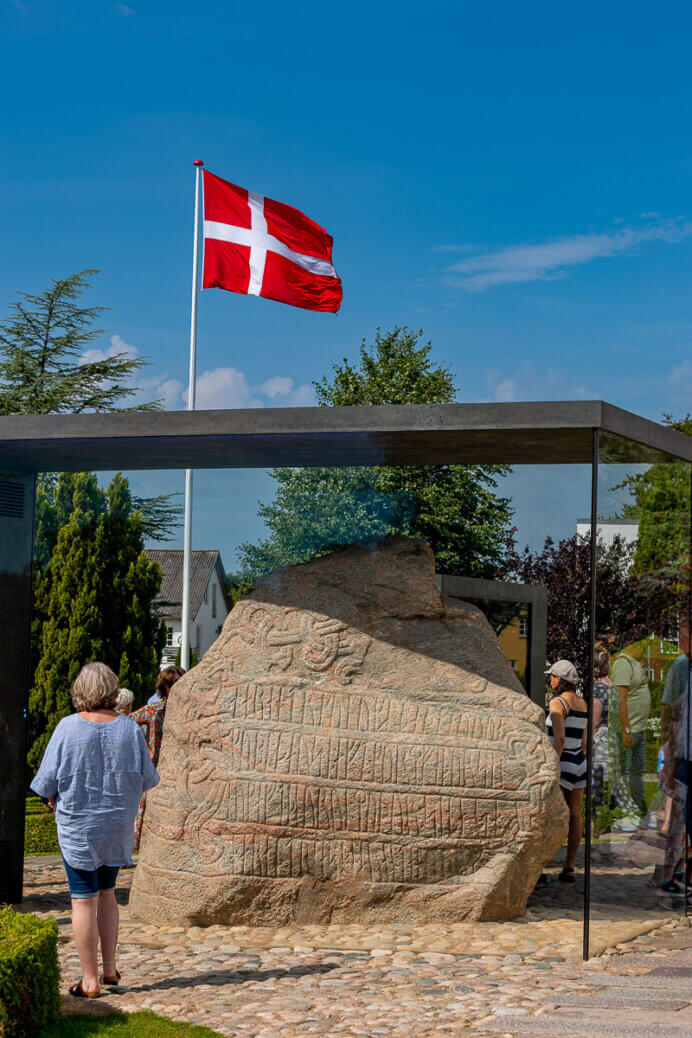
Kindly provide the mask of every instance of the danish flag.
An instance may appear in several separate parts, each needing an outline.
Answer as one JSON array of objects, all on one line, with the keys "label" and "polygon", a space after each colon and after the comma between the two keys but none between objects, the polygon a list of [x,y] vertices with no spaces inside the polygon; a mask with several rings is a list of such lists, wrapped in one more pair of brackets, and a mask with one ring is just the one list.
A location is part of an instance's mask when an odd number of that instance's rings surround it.
[{"label": "danish flag", "polygon": [[255,295],[310,310],[337,312],[342,301],[342,284],[331,262],[333,239],[325,230],[299,210],[239,187],[204,170],[204,212],[203,229],[204,245],[203,288],[216,287],[243,294]]}]

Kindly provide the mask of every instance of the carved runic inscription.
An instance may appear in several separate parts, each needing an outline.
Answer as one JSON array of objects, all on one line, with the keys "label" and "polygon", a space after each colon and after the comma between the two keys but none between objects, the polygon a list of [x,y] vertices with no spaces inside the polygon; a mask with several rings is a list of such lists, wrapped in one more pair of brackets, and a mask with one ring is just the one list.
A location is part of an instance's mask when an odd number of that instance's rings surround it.
[{"label": "carved runic inscription", "polygon": [[[281,867],[281,875],[300,877],[307,866],[310,874],[326,880],[358,874],[372,882],[435,882],[461,873],[509,840],[517,840],[532,809],[531,787],[526,782],[530,770],[508,750],[513,731],[510,719],[462,715],[448,705],[419,701],[414,697],[319,689],[283,682],[239,684],[223,690],[223,708],[201,729],[190,732],[196,767],[188,773],[188,791],[203,811],[210,840],[233,855],[232,870],[239,875],[256,876],[258,839],[262,847],[278,847],[295,838],[301,853],[291,853]],[[269,868],[262,855],[261,876]]]},{"label": "carved runic inscription", "polygon": [[266,661],[267,670],[283,672],[296,668],[315,673],[327,673],[348,685],[361,669],[371,641],[370,636],[349,628],[347,624],[337,619],[317,617],[305,611],[291,610],[277,617],[267,609],[252,602],[241,602],[236,606],[237,618],[231,637],[239,640],[263,655]]},{"label": "carved runic inscription", "polygon": [[148,795],[141,854],[130,903],[131,917],[181,921],[272,924],[288,921],[421,921],[510,916],[521,912],[542,868],[563,841],[566,817],[555,754],[545,734],[542,711],[525,697],[489,625],[477,607],[440,600],[431,551],[421,543],[399,538],[380,546],[356,547],[269,575],[233,608],[215,645],[175,687],[168,702],[160,762],[161,785]]}]

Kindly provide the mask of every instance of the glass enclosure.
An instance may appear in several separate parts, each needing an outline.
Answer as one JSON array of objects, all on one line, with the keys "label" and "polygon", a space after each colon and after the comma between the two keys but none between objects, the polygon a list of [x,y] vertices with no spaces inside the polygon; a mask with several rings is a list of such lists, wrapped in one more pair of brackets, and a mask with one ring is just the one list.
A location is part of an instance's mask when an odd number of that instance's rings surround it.
[{"label": "glass enclosure", "polygon": [[[193,543],[200,552],[219,553],[219,581],[193,569],[191,648],[198,666],[194,701],[172,701],[170,726],[185,733],[186,751],[163,738],[163,784],[170,755],[170,788],[145,838],[139,868],[156,888],[154,844],[172,831],[179,850],[190,839],[188,870],[201,888],[221,867],[252,884],[266,877],[289,881],[305,876],[400,892],[381,916],[417,919],[423,897],[404,892],[422,885],[447,904],[450,923],[474,918],[494,922],[525,912],[530,925],[558,920],[567,940],[596,955],[626,929],[639,933],[688,906],[687,770],[690,746],[690,464],[601,432],[593,464],[372,466],[210,470],[196,473]],[[167,579],[161,664],[175,661],[180,649],[180,532],[146,545]],[[144,497],[180,490],[183,472],[128,473],[134,494]],[[318,899],[305,909],[306,922],[320,922]]]},{"label": "glass enclosure", "polygon": [[664,919],[670,913],[686,913],[689,895],[687,801],[687,764],[689,753],[690,646],[690,465],[669,456],[645,451],[640,445],[602,433],[598,474],[598,536],[591,770],[590,809],[591,834],[590,951],[592,955],[608,945],[609,926],[623,917],[638,926]]}]

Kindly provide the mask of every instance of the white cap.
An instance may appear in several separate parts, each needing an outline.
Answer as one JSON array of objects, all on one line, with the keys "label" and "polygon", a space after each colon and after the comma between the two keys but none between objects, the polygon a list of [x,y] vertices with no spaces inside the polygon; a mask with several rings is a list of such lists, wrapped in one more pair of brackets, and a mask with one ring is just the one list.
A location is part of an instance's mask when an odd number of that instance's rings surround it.
[{"label": "white cap", "polygon": [[575,687],[579,684],[579,676],[576,668],[573,663],[564,659],[557,661],[545,671],[546,676],[552,674],[564,680]]}]

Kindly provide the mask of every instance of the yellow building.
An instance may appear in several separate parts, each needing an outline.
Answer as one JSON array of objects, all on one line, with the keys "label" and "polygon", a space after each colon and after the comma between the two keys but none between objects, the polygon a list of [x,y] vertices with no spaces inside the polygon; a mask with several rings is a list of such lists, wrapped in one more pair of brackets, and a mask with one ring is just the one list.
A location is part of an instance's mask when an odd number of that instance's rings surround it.
[{"label": "yellow building", "polygon": [[521,681],[524,682],[526,673],[528,654],[528,610],[527,606],[522,606],[519,613],[503,628],[498,637],[501,648]]}]

